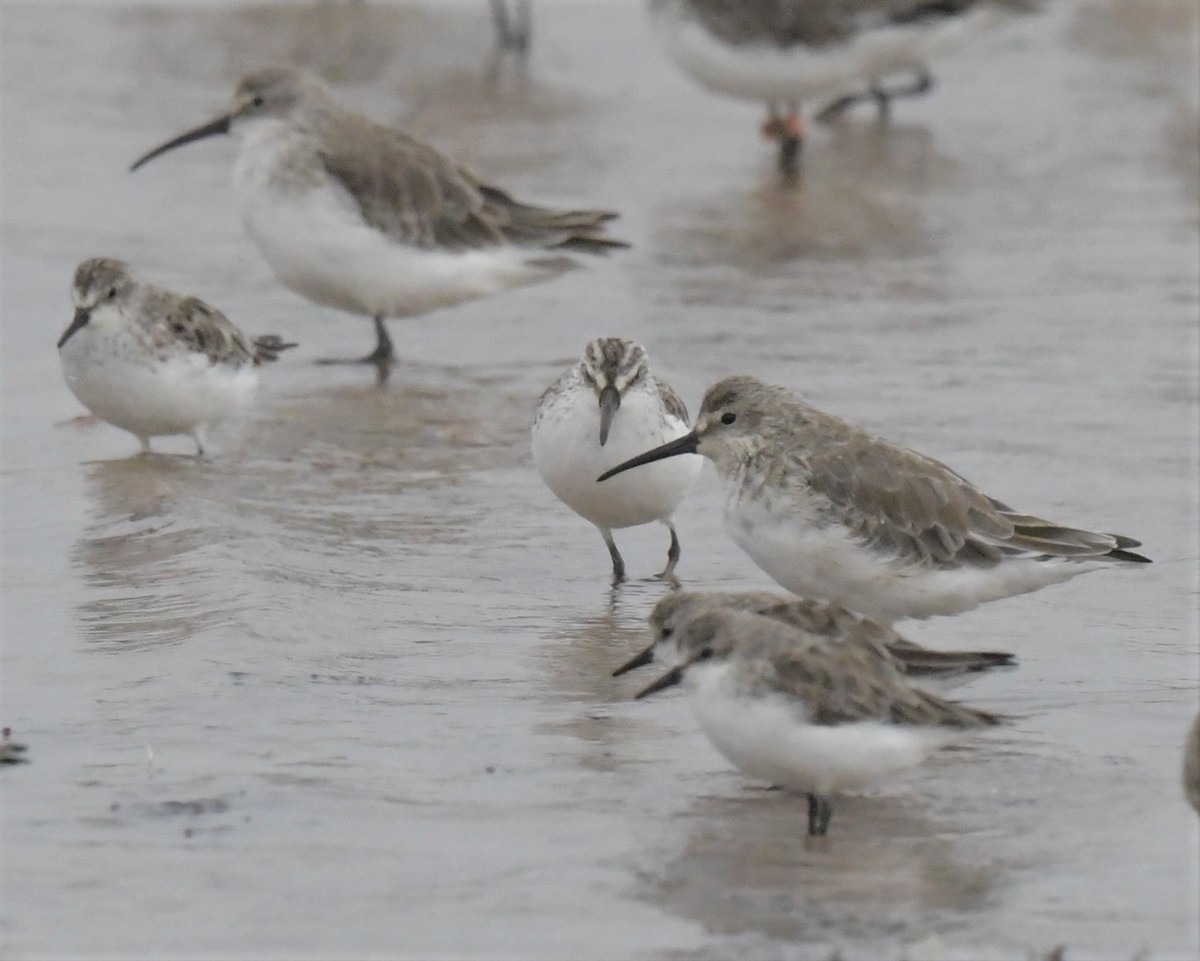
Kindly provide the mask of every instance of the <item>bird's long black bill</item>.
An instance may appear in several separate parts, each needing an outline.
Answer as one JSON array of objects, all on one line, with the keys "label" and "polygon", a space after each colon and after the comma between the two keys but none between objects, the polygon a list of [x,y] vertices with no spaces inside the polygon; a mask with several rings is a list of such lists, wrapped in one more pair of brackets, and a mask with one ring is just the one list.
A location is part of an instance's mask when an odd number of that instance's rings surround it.
[{"label": "bird's long black bill", "polygon": [[688,453],[697,453],[699,438],[693,431],[683,436],[645,453],[638,455],[607,471],[598,477],[598,483],[632,468],[670,457]]},{"label": "bird's long black bill", "polygon": [[232,118],[231,115],[224,115],[206,124],[188,131],[168,141],[153,149],[134,162],[129,169],[132,173],[148,162],[164,153],[192,142],[214,136],[228,134]]},{"label": "bird's long black bill", "polygon": [[654,658],[654,649],[655,645],[651,644],[612,672],[612,677],[617,677],[653,662]]},{"label": "bird's long black bill", "polygon": [[642,699],[652,694],[680,684],[687,664],[675,667],[640,691],[633,698]]},{"label": "bird's long black bill", "polygon": [[606,444],[614,415],[619,410],[621,402],[620,395],[616,388],[610,385],[603,388],[599,396],[600,418],[599,443],[602,447]]},{"label": "bird's long black bill", "polygon": [[57,348],[61,349],[63,346],[74,334],[88,323],[90,319],[90,315],[88,311],[81,309],[76,309],[74,316],[70,324],[57,342]]}]

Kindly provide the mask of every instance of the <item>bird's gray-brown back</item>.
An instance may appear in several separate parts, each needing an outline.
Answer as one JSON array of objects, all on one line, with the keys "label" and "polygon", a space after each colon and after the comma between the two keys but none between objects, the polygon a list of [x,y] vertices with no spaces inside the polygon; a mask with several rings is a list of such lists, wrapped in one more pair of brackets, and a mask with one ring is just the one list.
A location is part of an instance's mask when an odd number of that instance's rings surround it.
[{"label": "bird's gray-brown back", "polygon": [[741,689],[749,696],[778,692],[803,704],[812,724],[833,725],[873,720],[901,725],[964,728],[987,727],[1001,722],[998,716],[949,701],[911,685],[885,648],[870,638],[850,636],[836,640],[804,632],[768,617],[750,612],[725,609],[703,615],[685,624],[679,643],[686,656],[701,659],[707,656],[727,659]]},{"label": "bird's gray-brown back", "polygon": [[[894,24],[907,24],[951,18],[965,13],[978,4],[996,0],[650,0],[654,4],[678,3],[715,38],[730,46],[766,46],[784,49],[795,47],[817,48],[846,42],[864,30]],[[1005,5],[1021,10],[1032,6],[1031,0],[1000,0]]]}]

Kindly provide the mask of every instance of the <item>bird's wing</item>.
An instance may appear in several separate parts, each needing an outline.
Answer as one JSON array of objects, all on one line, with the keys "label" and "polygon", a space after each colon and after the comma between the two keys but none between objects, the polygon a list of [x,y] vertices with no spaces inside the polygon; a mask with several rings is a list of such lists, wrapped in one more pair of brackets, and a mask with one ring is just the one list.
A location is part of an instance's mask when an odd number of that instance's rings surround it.
[{"label": "bird's wing", "polygon": [[322,148],[318,157],[326,172],[345,189],[369,225],[400,244],[425,249],[471,250],[495,246],[504,242],[503,234],[487,215],[485,201],[471,178],[436,150],[408,136],[360,117],[340,118],[335,123],[348,129],[331,131],[324,141],[336,145]]},{"label": "bird's wing", "polygon": [[188,351],[206,355],[211,362],[254,363],[256,355],[255,349],[243,334],[224,314],[197,298],[191,297],[180,299],[167,295],[162,298],[162,303],[152,312],[155,318],[151,331],[151,337],[156,347],[163,348],[173,345]]},{"label": "bird's wing", "polygon": [[934,563],[961,563],[992,564],[1004,553],[1021,548],[1010,545],[1015,529],[1012,520],[1003,514],[993,501],[944,464],[813,411],[815,444],[794,453],[806,474],[808,487],[825,500],[845,524],[868,544],[909,558]]},{"label": "bird's wing", "polygon": [[762,615],[797,628],[808,633],[830,638],[858,637],[871,639],[875,642],[888,648],[912,643],[904,640],[890,627],[872,619],[856,613],[834,602],[813,599],[785,600],[776,598],[772,604],[759,610]]},{"label": "bird's wing", "polygon": [[[895,24],[914,24],[945,20],[965,13],[982,0],[685,0],[689,15],[717,39],[730,46],[767,46],[785,50],[792,47],[819,47],[848,41],[858,34]],[[1037,0],[999,0],[1017,9],[1033,8]]]},{"label": "bird's wing", "polygon": [[665,409],[673,416],[685,424],[690,424],[690,419],[685,404],[675,391],[664,381],[656,378],[655,382],[659,391]]},{"label": "bird's wing", "polygon": [[988,566],[1007,555],[1080,558],[1109,555],[1120,560],[1146,561],[1142,556],[1126,550],[1140,543],[1125,536],[1066,527],[1013,509],[988,496],[943,463],[870,434],[829,415],[807,408],[808,439],[803,448],[786,454],[800,469],[810,490],[824,498],[834,513],[867,544],[910,559],[936,564],[949,563]]},{"label": "bird's wing", "polygon": [[803,702],[813,723],[833,725],[875,720],[900,725],[968,728],[988,726],[1000,722],[997,716],[946,700],[910,685],[888,657],[881,654],[877,645],[869,641],[848,640],[839,642],[829,641],[779,651],[769,659],[769,668],[762,679],[778,691]]},{"label": "bird's wing", "polygon": [[560,211],[520,204],[503,191],[480,182],[472,173],[433,148],[398,131],[359,117],[331,119],[331,125],[354,127],[354,138],[345,135],[350,131],[333,131],[327,142],[348,145],[323,148],[318,157],[325,171],[345,188],[368,224],[398,243],[423,249],[476,250],[507,244],[545,249],[598,249],[625,244],[600,236],[603,223],[616,215],[602,211]]}]

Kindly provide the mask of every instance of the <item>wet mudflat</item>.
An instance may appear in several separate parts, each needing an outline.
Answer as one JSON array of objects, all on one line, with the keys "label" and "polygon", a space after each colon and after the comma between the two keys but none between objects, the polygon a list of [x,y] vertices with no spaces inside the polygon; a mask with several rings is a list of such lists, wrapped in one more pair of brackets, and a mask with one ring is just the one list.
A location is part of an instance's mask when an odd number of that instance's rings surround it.
[{"label": "wet mudflat", "polygon": [[[756,133],[759,109],[704,94],[659,54],[638,3],[538,4],[529,77],[489,72],[486,5],[284,4],[276,6],[61,5],[7,2],[2,15],[2,401],[3,580],[1,720],[29,745],[33,763],[2,771],[0,953],[9,958],[118,956],[822,958],[1026,958],[1065,943],[1072,958],[1195,958],[1198,947],[1197,820],[1178,788],[1180,748],[1197,703],[1197,12],[1187,1],[1068,3],[985,37],[942,63],[930,98],[902,104],[886,130],[865,114],[812,134],[802,188],[782,189]],[[839,807],[828,839],[808,841],[803,803],[745,783],[702,738],[682,696],[631,702],[641,678],[608,675],[639,644],[667,544],[661,527],[617,533],[635,580],[612,592],[601,538],[539,485],[527,444],[538,393],[598,334],[634,336],[694,410],[707,383],[735,371],[802,388],[815,403],[944,460],[1006,502],[1065,521],[1140,536],[1155,565],[1107,572],[907,630],[919,642],[1014,650],[1021,668],[962,689],[964,700],[1018,716],[1013,724]],[[383,389],[363,370],[316,367],[313,358],[368,349],[370,324],[313,306],[279,287],[241,229],[227,177],[233,145],[212,140],[126,174],[143,149],[218,112],[241,71],[280,58],[321,69],[349,102],[450,150],[521,197],[613,207],[634,250],[542,286],[392,327],[405,362]],[[205,297],[249,332],[282,332],[303,345],[265,373],[258,408],[217,435],[213,458],[135,457],[136,440],[108,426],[80,427],[52,345],[71,316],[67,290],[75,263],[99,254],[126,257],[149,279]],[[708,473],[678,516],[686,587],[761,588],[770,584],[721,532],[716,482]]]}]

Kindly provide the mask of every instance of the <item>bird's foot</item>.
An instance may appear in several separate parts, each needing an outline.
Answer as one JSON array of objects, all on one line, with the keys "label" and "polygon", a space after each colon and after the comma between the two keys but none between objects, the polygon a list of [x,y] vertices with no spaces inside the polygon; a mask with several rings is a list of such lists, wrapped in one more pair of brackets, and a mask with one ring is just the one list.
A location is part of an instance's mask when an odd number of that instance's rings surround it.
[{"label": "bird's foot", "polygon": [[93,414],[83,414],[76,417],[57,422],[53,425],[57,428],[61,427],[90,428],[101,422],[100,419]]}]

